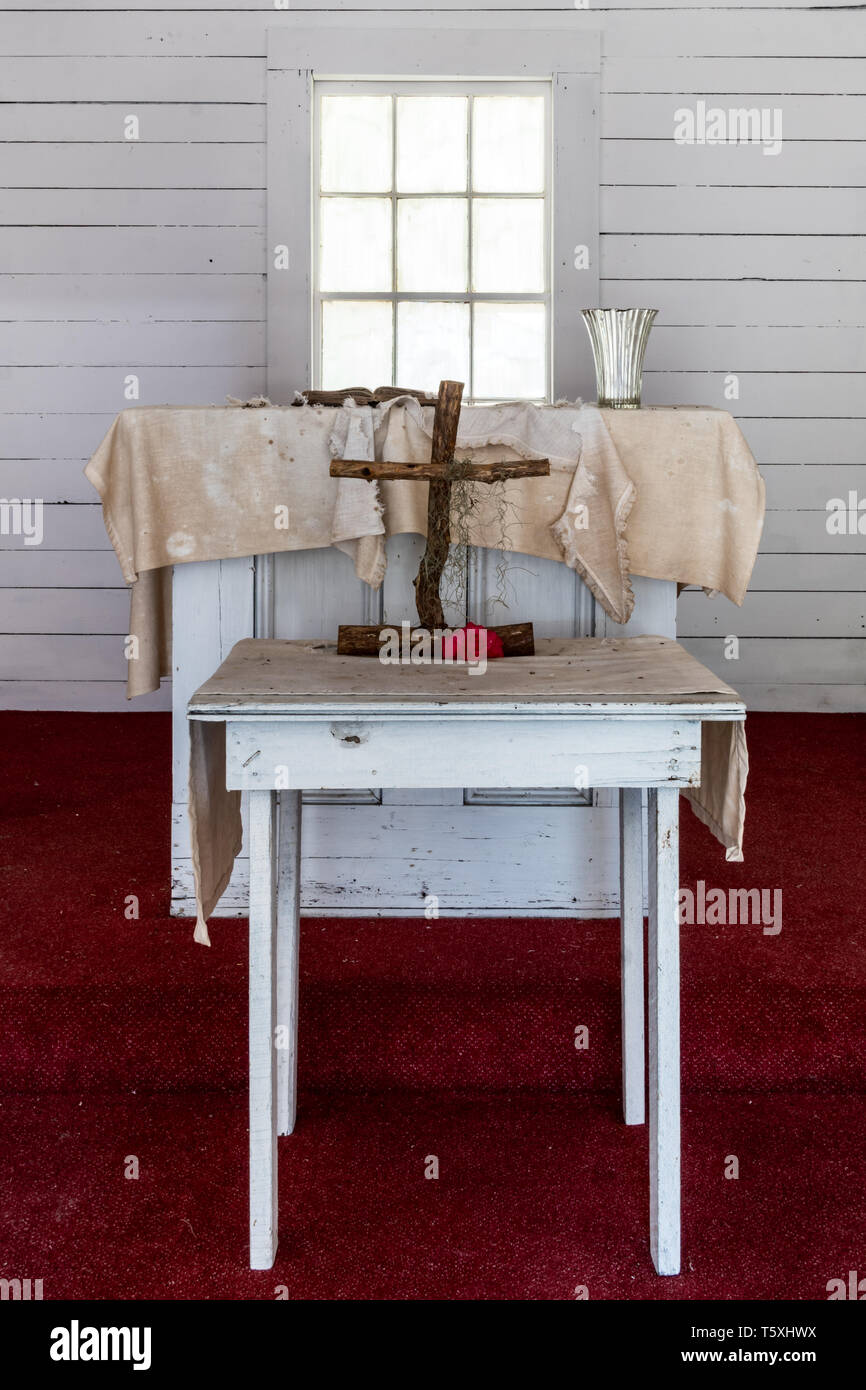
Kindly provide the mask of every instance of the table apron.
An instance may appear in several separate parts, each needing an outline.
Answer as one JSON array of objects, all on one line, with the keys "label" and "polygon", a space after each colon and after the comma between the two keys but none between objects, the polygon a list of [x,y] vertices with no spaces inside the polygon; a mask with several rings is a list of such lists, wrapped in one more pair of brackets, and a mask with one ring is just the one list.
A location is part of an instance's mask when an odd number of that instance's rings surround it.
[{"label": "table apron", "polygon": [[698,786],[701,768],[701,720],[632,716],[500,719],[490,715],[477,719],[394,719],[358,718],[293,721],[226,720],[226,781],[229,789],[314,789],[478,787],[547,787]]}]

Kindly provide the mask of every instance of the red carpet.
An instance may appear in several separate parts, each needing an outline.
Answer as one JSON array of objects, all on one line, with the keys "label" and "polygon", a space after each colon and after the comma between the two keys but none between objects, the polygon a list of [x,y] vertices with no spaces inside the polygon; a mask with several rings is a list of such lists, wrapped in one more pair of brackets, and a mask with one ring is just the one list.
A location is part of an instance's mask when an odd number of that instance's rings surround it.
[{"label": "red carpet", "polygon": [[[594,1298],[824,1298],[827,1280],[866,1270],[864,1076],[866,1072],[866,942],[862,928],[866,880],[861,831],[864,783],[863,720],[853,716],[752,715],[749,722],[751,766],[745,865],[726,865],[716,844],[683,806],[681,882],[783,889],[783,932],[765,937],[758,926],[683,926],[684,1276],[657,1280],[647,1250],[646,1132],[619,1123],[618,928],[611,922],[305,920],[302,935],[300,1118],[296,1135],[280,1142],[282,1242],[274,1271],[252,1275],[246,1268],[245,925],[218,922],[211,953],[192,946],[190,924],[167,917],[170,730],[168,716],[0,715],[7,775],[0,838],[3,916],[0,955],[0,1276],[43,1278],[46,1298],[270,1298],[281,1284],[293,1298],[570,1298],[579,1284]],[[574,1051],[574,1024],[588,1025],[591,1047]],[[140,921],[122,916],[129,892],[140,896]],[[124,1159],[139,1157],[141,1178],[124,1179]],[[439,1158],[439,1181],[422,1176],[429,1153]],[[740,1179],[723,1178],[728,1154],[739,1157]]]}]

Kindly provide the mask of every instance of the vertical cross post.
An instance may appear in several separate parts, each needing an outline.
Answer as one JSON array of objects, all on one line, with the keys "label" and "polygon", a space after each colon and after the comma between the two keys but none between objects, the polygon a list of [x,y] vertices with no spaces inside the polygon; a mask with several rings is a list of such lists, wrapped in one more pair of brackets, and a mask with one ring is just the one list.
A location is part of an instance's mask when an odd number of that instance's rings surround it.
[{"label": "vertical cross post", "polygon": [[419,624],[430,631],[445,628],[445,622],[440,593],[441,578],[447,561],[450,543],[451,480],[449,472],[453,464],[464,383],[443,380],[440,385],[434,419],[431,458],[431,465],[443,475],[429,480],[426,548],[414,583]]}]

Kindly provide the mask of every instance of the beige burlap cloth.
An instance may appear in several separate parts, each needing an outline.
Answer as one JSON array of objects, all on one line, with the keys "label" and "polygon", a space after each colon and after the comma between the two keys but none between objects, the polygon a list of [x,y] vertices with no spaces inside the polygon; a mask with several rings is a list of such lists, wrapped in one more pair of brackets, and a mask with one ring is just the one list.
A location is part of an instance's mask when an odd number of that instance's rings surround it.
[{"label": "beige burlap cloth", "polygon": [[144,407],[122,411],[84,471],[101,497],[105,524],[126,582],[131,586],[130,633],[138,637],[138,657],[128,663],[127,695],[131,697],[158,688],[160,677],[170,674],[171,612],[171,568],[175,563],[336,546],[353,557],[359,577],[376,583],[384,524],[376,490],[364,483],[329,478],[330,444],[336,411],[305,408],[242,409],[235,407]]},{"label": "beige burlap cloth", "polygon": [[[313,408],[143,407],[122,412],[84,471],[102,498],[105,523],[131,593],[130,633],[138,636],[138,658],[129,662],[128,695],[152,691],[170,670],[170,566],[188,561],[336,546],[353,558],[358,576],[377,587],[385,574],[385,535],[426,531],[426,486],[415,482],[377,484],[329,478],[331,456],[415,461],[429,456],[433,410],[406,396],[378,407]],[[497,487],[478,486],[468,522],[468,542],[566,562],[579,573],[614,621],[626,622],[634,604],[628,573],[698,585],[742,603],[757,552],[764,514],[764,484],[739,428],[727,412],[708,408],[654,407],[633,411],[518,403],[464,408],[457,442],[462,456],[475,458],[549,457],[551,476],[503,483],[508,512],[505,536]]]},{"label": "beige burlap cloth", "polygon": [[[473,703],[496,701],[673,700],[707,696],[712,703],[740,703],[736,693],[673,640],[656,636],[615,639],[539,639],[535,656],[492,661],[483,674],[470,675],[458,666],[385,666],[373,660],[338,656],[333,644],[248,639],[237,644],[221,666],[190,700],[190,711],[219,710],[245,699],[290,706],[292,701],[322,702],[331,713],[345,698],[348,711],[384,699]],[[225,723],[190,719],[191,749],[189,793],[191,839],[197,903],[196,941],[210,945],[207,922],[229,880],[242,841],[240,792],[226,790]],[[741,861],[748,759],[744,723],[739,719],[702,720],[701,784],[684,792],[696,813],[725,847],[727,858]]]},{"label": "beige burlap cloth", "polygon": [[[629,573],[720,591],[738,605],[743,602],[759,545],[764,516],[765,490],[757,465],[736,422],[727,412],[708,408],[658,407],[632,411],[578,407],[539,407],[520,403],[466,409],[461,416],[458,445],[471,458],[550,457],[550,478],[514,480],[502,485],[508,498],[505,549],[565,562],[579,573],[607,613],[617,622],[626,623],[634,605]],[[432,414],[413,401],[390,412],[381,449],[385,459],[414,461],[429,457]],[[426,530],[426,490],[411,482],[381,484],[387,534]],[[493,489],[476,487],[476,503],[468,520],[468,543],[495,546],[503,523]]]}]

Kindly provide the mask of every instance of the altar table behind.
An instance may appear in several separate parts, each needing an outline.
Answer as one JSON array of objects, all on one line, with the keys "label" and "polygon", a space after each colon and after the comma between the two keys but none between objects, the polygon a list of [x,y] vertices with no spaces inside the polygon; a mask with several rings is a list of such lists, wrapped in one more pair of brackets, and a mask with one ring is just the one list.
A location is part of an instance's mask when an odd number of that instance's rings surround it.
[{"label": "altar table behind", "polygon": [[[423,540],[401,529],[424,528],[423,484],[387,484],[383,517],[378,522],[373,488],[350,481],[355,500],[326,476],[331,454],[345,448],[348,427],[363,429],[365,413],[305,408],[163,407],[124,411],[87,469],[103,495],[107,523],[127,578],[134,577],[132,632],[140,636],[140,659],[130,663],[130,690],[149,690],[163,672],[173,677],[172,912],[183,916],[195,911],[186,788],[190,761],[185,702],[239,639],[252,636],[306,637],[336,631],[337,623],[413,619],[412,584]],[[484,611],[482,599],[498,588],[496,535],[475,535],[466,566],[470,616],[480,621],[534,620],[539,637],[651,634],[674,636],[677,581],[724,588],[736,602],[743,596],[757,547],[763,514],[764,485],[739,429],[726,411],[688,408],[630,411],[520,406],[463,409],[463,447],[525,435],[514,454],[546,451],[555,460],[551,478],[542,480],[544,503],[513,528],[508,613]],[[349,791],[312,796],[306,810],[305,904],[311,911],[361,913],[368,911],[422,912],[434,879],[440,911],[613,915],[617,909],[615,792],[521,795],[519,806],[490,792],[458,787],[449,792]],[[571,569],[553,527],[559,521],[580,545],[605,537],[600,566],[614,605],[636,597],[627,625],[620,624]],[[423,449],[432,412],[395,407],[372,422],[377,449]],[[300,468],[318,501],[289,533],[274,530],[273,509]],[[247,898],[245,849],[218,912],[245,914]],[[604,527],[588,536],[573,525],[575,507],[595,508],[600,476]],[[377,591],[358,581],[384,545],[389,560],[384,582]],[[160,514],[163,539],[188,552],[171,556],[157,548],[149,521]],[[541,843],[543,854],[525,863],[526,841]],[[616,446],[601,449],[593,417]],[[421,835],[429,849],[423,865],[413,852]],[[328,848],[337,839],[346,849],[338,863]],[[201,505],[207,525],[190,526]],[[492,452],[509,457],[508,442],[496,444]],[[142,568],[174,558],[174,568]],[[351,551],[354,567],[333,545]],[[268,544],[285,552],[260,556]],[[585,852],[571,852],[576,837]]]}]

